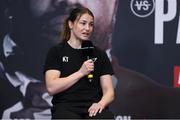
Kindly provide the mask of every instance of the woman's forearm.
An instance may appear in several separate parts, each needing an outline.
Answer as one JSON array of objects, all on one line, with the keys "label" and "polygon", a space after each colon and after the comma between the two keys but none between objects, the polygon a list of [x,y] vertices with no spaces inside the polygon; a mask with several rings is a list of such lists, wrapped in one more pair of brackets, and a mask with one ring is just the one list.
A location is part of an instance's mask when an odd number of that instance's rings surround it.
[{"label": "woman's forearm", "polygon": [[46,82],[48,92],[50,95],[54,95],[55,94],[63,91],[67,89],[77,82],[79,79],[83,77],[83,73],[82,75],[80,72],[76,72],[66,77],[59,78],[48,80],[47,84]]},{"label": "woman's forearm", "polygon": [[111,90],[111,89],[107,91],[103,94],[102,98],[98,103],[102,105],[104,108],[110,104],[114,99],[114,90]]}]

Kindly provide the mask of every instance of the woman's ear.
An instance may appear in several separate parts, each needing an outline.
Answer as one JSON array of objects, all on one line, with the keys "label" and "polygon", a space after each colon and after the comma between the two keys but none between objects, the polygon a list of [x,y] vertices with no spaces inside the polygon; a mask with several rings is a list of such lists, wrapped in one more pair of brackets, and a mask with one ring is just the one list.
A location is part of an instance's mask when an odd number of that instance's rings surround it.
[{"label": "woman's ear", "polygon": [[73,22],[72,21],[68,21],[69,28],[72,29],[73,27]]}]

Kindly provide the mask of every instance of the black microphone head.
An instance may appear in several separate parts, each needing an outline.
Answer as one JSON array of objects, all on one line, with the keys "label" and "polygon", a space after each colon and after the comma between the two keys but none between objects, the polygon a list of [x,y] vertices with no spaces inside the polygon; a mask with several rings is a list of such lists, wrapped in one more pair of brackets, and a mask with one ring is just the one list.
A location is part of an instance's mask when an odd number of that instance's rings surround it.
[{"label": "black microphone head", "polygon": [[87,40],[88,41],[82,41],[82,46],[81,47],[83,54],[83,56],[87,57],[88,59],[92,57],[93,56],[93,52],[94,48],[93,43],[91,41]]},{"label": "black microphone head", "polygon": [[82,49],[90,48],[94,48],[93,43],[89,40],[85,40],[87,41],[82,41]]}]

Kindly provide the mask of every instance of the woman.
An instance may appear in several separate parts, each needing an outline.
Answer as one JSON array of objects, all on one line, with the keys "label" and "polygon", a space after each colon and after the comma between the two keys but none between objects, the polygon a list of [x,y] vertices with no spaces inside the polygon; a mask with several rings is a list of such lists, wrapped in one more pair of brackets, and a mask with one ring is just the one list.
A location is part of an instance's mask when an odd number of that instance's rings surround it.
[{"label": "woman", "polygon": [[[69,16],[64,23],[63,42],[51,48],[48,53],[46,60],[44,69],[45,73],[45,77],[47,89],[50,95],[53,95],[53,99],[52,102],[53,106],[52,111],[52,118],[80,118],[78,119],[87,118],[114,118],[113,114],[108,110],[108,105],[113,101],[114,97],[114,92],[112,84],[112,80],[111,76],[113,73],[109,60],[105,52],[102,51],[95,46],[93,52],[93,57],[96,58],[96,62],[91,59],[87,60],[82,53],[81,45],[83,41],[88,41],[92,33],[94,26],[94,16],[92,12],[87,8],[82,7],[80,8],[76,8],[72,10]],[[88,74],[93,73],[93,78],[90,82],[87,77]]]}]

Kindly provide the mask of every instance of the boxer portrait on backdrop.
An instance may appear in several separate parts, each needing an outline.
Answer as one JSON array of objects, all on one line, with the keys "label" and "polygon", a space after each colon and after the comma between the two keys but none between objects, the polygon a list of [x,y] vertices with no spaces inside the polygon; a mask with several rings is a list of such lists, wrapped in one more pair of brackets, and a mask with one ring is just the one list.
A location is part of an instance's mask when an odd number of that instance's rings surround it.
[{"label": "boxer portrait on backdrop", "polygon": [[[133,118],[180,118],[179,107],[179,89],[175,89],[159,85],[155,80],[148,77],[141,73],[127,67],[122,67],[123,59],[129,56],[124,56],[123,52],[131,50],[127,46],[122,43],[127,43],[127,39],[122,39],[122,35],[132,36],[129,31],[133,33],[139,30],[130,29],[129,22],[127,22],[127,18],[122,18],[122,16],[128,16],[124,10],[131,11],[127,8],[130,2],[121,0],[43,0],[1,0],[0,3],[0,47],[0,86],[1,92],[0,117],[5,119],[22,118],[50,118],[51,116],[50,109],[52,105],[51,102],[51,98],[47,93],[44,82],[43,71],[43,66],[46,54],[49,48],[60,42],[60,32],[62,31],[64,18],[66,18],[68,12],[74,7],[83,6],[87,7],[94,13],[95,19],[95,24],[96,28],[92,36],[92,41],[94,45],[106,51],[111,63],[114,73],[112,77],[113,85],[115,89],[115,98],[109,108],[113,112],[115,116],[130,116]],[[129,58],[130,63],[137,63],[138,65],[142,63]],[[132,56],[137,51],[132,50]],[[118,51],[120,47],[122,50]],[[129,19],[132,21],[135,19]],[[122,33],[119,32],[121,29]]]},{"label": "boxer portrait on backdrop", "polygon": [[[100,1],[102,0],[90,1],[86,0],[82,1],[68,0],[26,0],[2,0],[0,9],[1,25],[2,27],[0,28],[1,34],[0,38],[1,46],[1,67],[1,77],[2,77],[0,86],[4,90],[0,92],[3,97],[4,95],[1,106],[1,113],[2,118],[50,118],[51,97],[48,95],[44,85],[43,74],[42,75],[44,61],[48,48],[57,43],[60,42],[60,34],[63,25],[62,22],[69,11],[72,7],[79,6],[85,6],[90,7],[93,11],[96,17],[95,25],[97,23],[95,32],[93,33],[98,32],[97,36],[91,36],[94,38],[93,40],[99,39],[99,45],[104,43],[103,40],[107,40],[112,31],[107,28],[111,28],[111,21],[114,15],[115,15],[114,8],[116,4],[116,0],[108,1],[109,0]],[[5,92],[3,91],[12,92],[14,96],[9,96],[3,93]],[[98,25],[97,22],[102,24],[105,22],[108,24],[102,25]],[[106,19],[101,19],[101,17],[107,15]],[[105,12],[104,9],[105,8],[110,12]],[[104,39],[100,39],[102,35]]]}]

